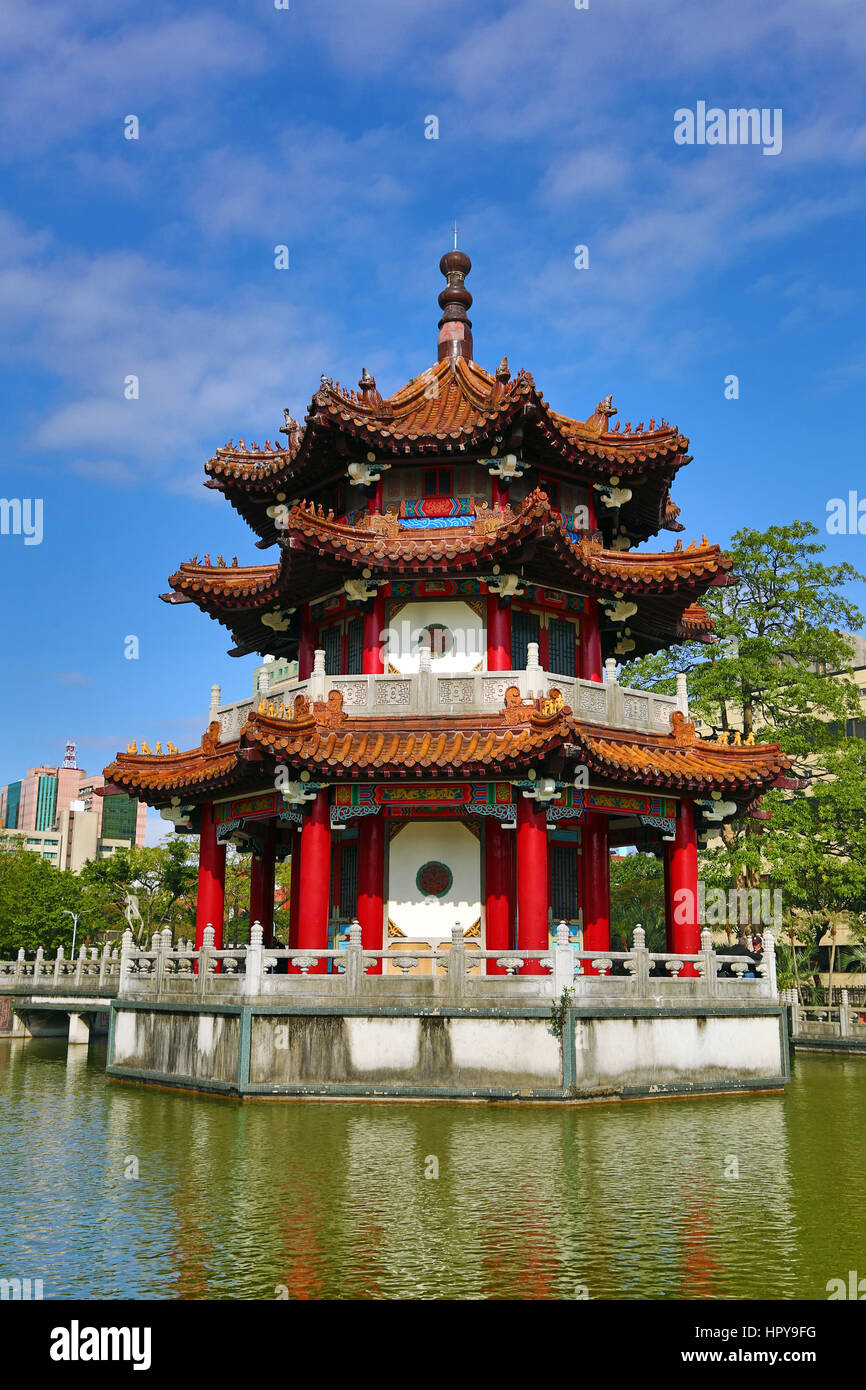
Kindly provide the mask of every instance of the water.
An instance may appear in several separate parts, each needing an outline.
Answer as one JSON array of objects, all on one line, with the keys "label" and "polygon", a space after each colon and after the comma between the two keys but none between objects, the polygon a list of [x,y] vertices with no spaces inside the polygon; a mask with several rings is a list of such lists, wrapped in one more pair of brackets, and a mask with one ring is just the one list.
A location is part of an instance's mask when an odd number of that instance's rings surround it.
[{"label": "water", "polygon": [[584,1287],[592,1298],[826,1299],[827,1280],[866,1270],[866,1059],[799,1055],[788,1094],[604,1105],[570,1109],[541,1105],[290,1102],[247,1103],[111,1083],[104,1077],[104,1047],[80,1048],[67,1065],[65,1042],[35,1041],[0,1044],[0,1277],[43,1278],[45,1298],[274,1299],[280,1285],[294,1298],[575,1298]]}]

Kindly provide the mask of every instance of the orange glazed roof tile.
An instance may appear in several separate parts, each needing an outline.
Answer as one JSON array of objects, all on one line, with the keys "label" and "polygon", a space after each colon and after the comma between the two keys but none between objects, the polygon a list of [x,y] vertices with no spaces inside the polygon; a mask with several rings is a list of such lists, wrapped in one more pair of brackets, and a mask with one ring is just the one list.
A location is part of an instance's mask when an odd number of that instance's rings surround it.
[{"label": "orange glazed roof tile", "polygon": [[782,781],[791,764],[776,745],[728,747],[696,738],[693,725],[675,713],[670,735],[651,735],[577,722],[568,706],[551,707],[550,701],[523,702],[516,687],[506,692],[506,709],[491,714],[439,719],[431,717],[347,717],[340,692],[332,692],[327,701],[312,704],[298,695],[291,710],[265,702],[248,720],[236,742],[218,745],[219,725],[210,725],[199,749],[164,757],[121,754],[105,770],[106,782],[158,806],[174,798],[205,798],[221,787],[253,786],[271,778],[276,763],[327,782],[368,777],[375,780],[464,778],[519,775],[532,765],[542,772],[553,758],[561,771],[573,764],[587,765],[601,780],[682,792],[723,791],[748,807],[771,786]]},{"label": "orange glazed roof tile", "polygon": [[[284,530],[283,553],[279,563],[246,567],[225,567],[186,561],[168,581],[178,598],[193,600],[206,610],[263,607],[278,594],[300,596],[295,581],[300,553],[307,552],[320,560],[333,559],[341,569],[370,569],[371,576],[386,577],[517,563],[540,564],[544,582],[553,583],[550,560],[560,562],[560,577],[601,594],[671,593],[683,588],[703,592],[707,587],[731,582],[732,559],[707,541],[664,553],[609,551],[587,538],[574,542],[543,491],[535,490],[517,512],[480,510],[473,525],[459,528],[400,531],[397,516],[364,518],[361,524],[353,526],[304,503],[289,509]],[[317,566],[319,588],[323,594],[333,583],[333,574]]]},{"label": "orange glazed roof tile", "polygon": [[265,510],[266,503],[296,497],[302,489],[309,494],[345,474],[349,461],[363,462],[369,453],[381,461],[450,455],[465,461],[486,454],[522,452],[528,462],[573,477],[604,484],[619,474],[631,488],[648,492],[625,504],[623,511],[639,540],[663,528],[678,529],[675,510],[671,515],[668,491],[675,472],[687,461],[688,440],[666,421],[609,429],[611,415],[617,414],[608,397],[585,422],[551,411],[528,372],[521,370],[512,379],[506,365],[494,377],[473,361],[460,356],[439,361],[388,398],[382,398],[372,377],[363,376],[358,392],[324,380],[310,403],[304,428],[287,415],[285,447],[229,442],[205,464],[209,485],[221,490],[254,528],[272,544],[275,529]]}]

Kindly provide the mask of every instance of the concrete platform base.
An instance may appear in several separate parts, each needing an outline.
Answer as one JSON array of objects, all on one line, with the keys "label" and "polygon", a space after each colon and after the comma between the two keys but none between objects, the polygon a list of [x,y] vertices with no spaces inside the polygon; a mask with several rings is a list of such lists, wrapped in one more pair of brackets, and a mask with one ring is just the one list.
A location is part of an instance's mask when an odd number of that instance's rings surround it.
[{"label": "concrete platform base", "polygon": [[112,1005],[107,1064],[112,1077],[244,1097],[378,1097],[535,1100],[569,1102],[778,1089],[790,1079],[784,1011],[767,1003],[747,1010],[722,1006],[569,1008],[560,1033],[551,1023],[550,1011],[539,1007],[338,1009],[274,1006],[117,1002]]}]

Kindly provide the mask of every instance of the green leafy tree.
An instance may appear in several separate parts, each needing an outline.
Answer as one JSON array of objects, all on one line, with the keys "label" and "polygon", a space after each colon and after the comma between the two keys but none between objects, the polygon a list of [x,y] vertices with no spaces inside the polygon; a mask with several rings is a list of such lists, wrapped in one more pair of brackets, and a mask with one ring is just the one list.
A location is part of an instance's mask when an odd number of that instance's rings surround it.
[{"label": "green leafy tree", "polygon": [[[70,872],[53,868],[39,853],[28,851],[18,839],[4,839],[0,844],[0,956],[5,959],[14,958],[21,947],[30,952],[41,946],[51,952],[61,945],[68,954],[72,946],[73,920],[66,912],[84,912],[86,902],[80,878]],[[76,944],[82,944],[86,916],[82,916]]]},{"label": "green leafy tree", "polygon": [[724,821],[719,844],[701,856],[701,873],[708,885],[753,888],[767,882],[783,889],[786,909],[795,909],[805,931],[813,920],[825,930],[845,914],[859,915],[866,907],[863,866],[866,862],[866,784],[863,743],[846,738],[846,721],[860,714],[859,694],[850,667],[853,652],[844,633],[859,630],[864,617],[843,591],[847,585],[864,579],[850,564],[826,564],[816,526],[798,520],[789,525],[737,531],[729,549],[739,584],[710,590],[703,601],[715,623],[718,645],[688,643],[629,664],[623,675],[624,682],[672,693],[678,672],[688,673],[691,712],[720,735],[735,730],[759,742],[778,743],[792,761],[793,775],[810,782],[810,793],[773,791],[762,802],[772,819]]},{"label": "green leafy tree", "polygon": [[615,949],[630,949],[635,925],[640,924],[645,930],[647,948],[652,951],[665,951],[665,938],[664,870],[662,863],[652,855],[636,853],[627,855],[612,855],[610,862],[611,941],[617,943]]}]

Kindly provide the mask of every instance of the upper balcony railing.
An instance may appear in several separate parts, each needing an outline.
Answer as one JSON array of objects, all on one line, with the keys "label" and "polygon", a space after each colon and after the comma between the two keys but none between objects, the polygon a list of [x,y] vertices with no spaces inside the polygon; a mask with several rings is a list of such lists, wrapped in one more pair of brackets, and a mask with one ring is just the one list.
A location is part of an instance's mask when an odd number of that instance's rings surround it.
[{"label": "upper balcony railing", "polygon": [[[440,716],[491,713],[504,707],[506,689],[516,686],[523,698],[544,697],[556,689],[579,720],[653,734],[670,733],[672,712],[688,713],[685,677],[678,677],[677,695],[662,695],[621,686],[616,679],[616,664],[611,658],[606,662],[604,683],[544,671],[539,664],[537,644],[531,643],[525,669],[507,671],[439,672],[429,659],[418,672],[369,675],[327,675],[324,669],[325,652],[317,650],[313,674],[307,679],[278,679],[272,683],[261,680],[268,667],[261,668],[259,700],[264,697],[290,706],[298,694],[313,700],[326,700],[330,691],[340,691],[347,715],[403,714]],[[223,743],[235,739],[258,701],[252,698],[225,705],[219,704],[219,687],[215,687],[210,719],[219,721]]]}]

